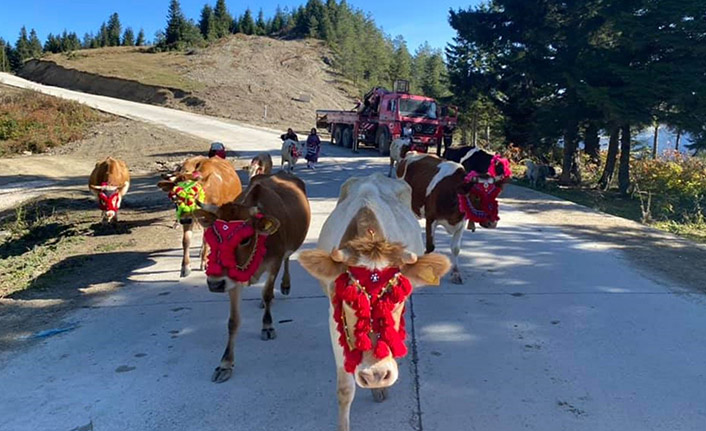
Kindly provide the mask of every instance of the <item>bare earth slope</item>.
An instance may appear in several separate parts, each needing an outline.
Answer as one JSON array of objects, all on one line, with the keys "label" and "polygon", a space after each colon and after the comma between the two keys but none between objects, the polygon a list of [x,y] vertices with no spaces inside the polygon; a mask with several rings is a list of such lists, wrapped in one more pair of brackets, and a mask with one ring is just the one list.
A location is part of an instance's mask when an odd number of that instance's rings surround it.
[{"label": "bare earth slope", "polygon": [[[236,120],[247,123],[282,128],[290,125],[302,131],[313,126],[315,109],[346,109],[353,106],[349,85],[327,65],[327,59],[332,55],[322,42],[314,40],[285,41],[256,36],[236,35],[219,41],[207,48],[181,53],[150,53],[140,48],[106,48],[80,51],[70,54],[58,54],[46,56],[40,64],[31,64],[22,74],[27,78],[52,85],[72,81],[71,88],[94,93],[122,97],[131,97],[120,93],[120,86],[142,84],[145,88],[141,90],[132,88],[131,95],[143,95],[144,101]],[[74,70],[106,77],[118,78],[132,82],[107,80],[99,85],[95,84],[96,76],[69,77]]]}]

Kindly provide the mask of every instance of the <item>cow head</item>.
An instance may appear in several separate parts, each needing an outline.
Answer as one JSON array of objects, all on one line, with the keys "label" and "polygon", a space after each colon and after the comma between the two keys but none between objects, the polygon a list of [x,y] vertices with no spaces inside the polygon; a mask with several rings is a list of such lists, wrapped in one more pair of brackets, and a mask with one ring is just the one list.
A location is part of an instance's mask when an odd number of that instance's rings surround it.
[{"label": "cow head", "polygon": [[469,223],[476,222],[485,228],[496,228],[499,219],[497,198],[502,191],[504,186],[511,178],[511,172],[508,160],[496,155],[491,160],[487,173],[481,174],[472,170],[464,179],[463,183],[459,185],[457,191],[460,211],[464,214]]},{"label": "cow head", "polygon": [[121,204],[121,197],[117,186],[108,185],[107,183],[103,183],[99,186],[92,185],[88,186],[97,193],[99,208],[101,209],[103,222],[110,222],[115,220]]},{"label": "cow head", "polygon": [[264,166],[262,166],[262,162],[258,159],[253,159],[249,167],[249,177],[250,179],[257,175],[264,174]]},{"label": "cow head", "polygon": [[236,203],[230,203],[220,207],[204,204],[194,214],[205,230],[204,240],[209,249],[206,271],[209,290],[213,292],[224,292],[240,286],[247,285],[259,270],[266,254],[266,239],[280,228],[280,222],[275,218],[262,214],[258,207]]},{"label": "cow head", "polygon": [[327,284],[334,283],[328,291],[333,307],[333,317],[339,337],[338,341],[344,352],[344,369],[353,374],[357,384],[364,388],[384,388],[394,384],[398,376],[398,367],[395,358],[406,355],[404,312],[406,300],[415,285],[438,285],[441,277],[451,268],[447,257],[433,253],[419,257],[403,248],[403,244],[377,240],[373,238],[355,238],[334,251],[312,250],[300,252],[299,263],[314,277]]}]

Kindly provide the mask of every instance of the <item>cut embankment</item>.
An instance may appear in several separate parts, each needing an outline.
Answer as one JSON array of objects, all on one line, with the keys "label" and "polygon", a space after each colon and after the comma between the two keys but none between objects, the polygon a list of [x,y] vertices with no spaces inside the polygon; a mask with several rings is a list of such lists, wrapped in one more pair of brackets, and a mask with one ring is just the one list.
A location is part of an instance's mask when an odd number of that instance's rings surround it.
[{"label": "cut embankment", "polygon": [[88,93],[118,98],[143,103],[166,105],[173,101],[182,102],[189,105],[204,103],[189,92],[181,89],[150,85],[131,80],[113,77],[104,76],[97,74],[64,67],[52,61],[42,60],[29,60],[17,74],[22,77],[43,84],[71,89]]}]

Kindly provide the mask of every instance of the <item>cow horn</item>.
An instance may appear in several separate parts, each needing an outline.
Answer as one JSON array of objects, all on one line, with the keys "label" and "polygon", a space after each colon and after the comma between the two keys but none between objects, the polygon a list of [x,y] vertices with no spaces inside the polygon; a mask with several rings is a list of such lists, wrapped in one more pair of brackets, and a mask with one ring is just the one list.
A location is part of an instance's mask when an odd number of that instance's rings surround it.
[{"label": "cow horn", "polygon": [[410,265],[416,263],[418,259],[417,255],[413,252],[405,251],[402,255],[402,263]]},{"label": "cow horn", "polygon": [[197,199],[196,200],[196,205],[205,211],[211,213],[215,215],[216,214],[218,210],[218,206],[201,202]]},{"label": "cow horn", "polygon": [[347,260],[347,253],[337,248],[334,248],[331,253],[330,256],[333,261],[338,263],[342,263]]}]

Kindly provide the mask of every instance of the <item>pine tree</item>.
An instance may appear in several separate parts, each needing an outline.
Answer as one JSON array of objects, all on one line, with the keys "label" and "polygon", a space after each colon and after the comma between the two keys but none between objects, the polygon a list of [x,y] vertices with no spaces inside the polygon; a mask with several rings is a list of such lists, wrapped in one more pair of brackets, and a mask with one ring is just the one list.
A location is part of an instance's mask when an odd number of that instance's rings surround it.
[{"label": "pine tree", "polygon": [[251,35],[255,33],[255,24],[253,19],[252,14],[249,8],[247,8],[239,23],[239,31],[247,35]]},{"label": "pine tree", "polygon": [[204,39],[208,41],[213,40],[217,37],[216,34],[215,17],[213,9],[209,4],[205,4],[201,11],[199,23],[199,28],[202,35]]},{"label": "pine tree", "polygon": [[264,16],[264,12],[261,8],[258,13],[258,16],[255,27],[255,34],[260,35],[266,35],[267,33],[267,27]]},{"label": "pine tree", "polygon": [[11,72],[11,67],[10,60],[8,52],[9,45],[4,39],[0,38],[0,72]]},{"label": "pine tree", "polygon": [[109,39],[107,27],[106,23],[104,21],[101,26],[99,31],[99,35],[97,36],[100,47],[104,47],[109,46]]},{"label": "pine tree", "polygon": [[173,46],[183,40],[184,32],[187,22],[181,8],[179,0],[171,0],[168,11],[167,26],[165,32],[165,44],[168,46]]},{"label": "pine tree", "polygon": [[135,36],[133,31],[131,27],[127,27],[123,35],[122,42],[123,47],[124,46],[134,46],[135,44]]},{"label": "pine tree", "polygon": [[120,21],[117,13],[113,13],[109,18],[106,30],[107,30],[107,46],[121,46],[121,38],[122,30]]},{"label": "pine tree", "polygon": [[15,45],[15,51],[18,59],[20,63],[27,59],[32,57],[32,53],[27,33],[25,26],[23,26],[20,31],[20,35]]},{"label": "pine tree", "polygon": [[45,42],[43,49],[46,52],[57,53],[61,52],[62,48],[61,45],[61,41],[55,36],[51,33],[49,33]]},{"label": "pine tree", "polygon": [[29,42],[29,48],[32,58],[40,58],[43,50],[41,42],[38,37],[36,32],[33,28],[30,33],[29,39],[28,44]]},{"label": "pine tree", "polygon": [[277,6],[274,16],[271,23],[270,30],[269,34],[277,34],[281,32],[284,28],[285,18],[284,14],[279,6]]},{"label": "pine tree", "polygon": [[144,31],[141,27],[136,40],[136,46],[144,46],[146,43]]},{"label": "pine tree", "polygon": [[221,38],[229,34],[230,34],[230,28],[232,24],[233,18],[229,12],[228,12],[225,0],[217,0],[216,5],[214,11],[214,18],[215,34],[216,38]]}]

